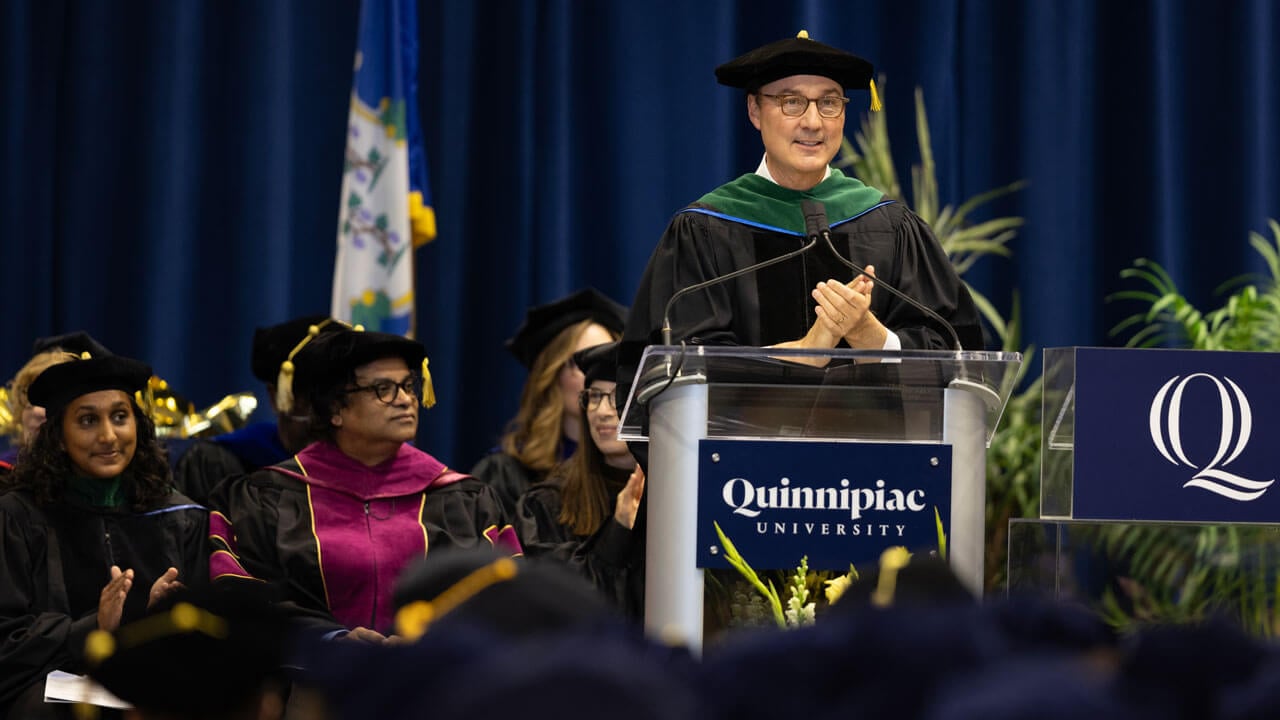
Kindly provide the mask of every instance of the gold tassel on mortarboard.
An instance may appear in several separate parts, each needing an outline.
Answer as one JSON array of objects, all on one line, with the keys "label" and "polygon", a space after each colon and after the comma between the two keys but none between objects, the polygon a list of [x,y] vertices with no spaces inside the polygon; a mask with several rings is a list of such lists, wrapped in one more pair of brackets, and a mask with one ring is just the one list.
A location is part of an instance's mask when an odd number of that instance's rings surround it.
[{"label": "gold tassel on mortarboard", "polygon": [[307,335],[298,342],[281,365],[277,378],[276,391],[276,402],[277,410],[282,413],[292,412],[294,403],[293,382],[295,367],[293,360],[297,353],[319,335],[322,328],[335,321],[330,317],[317,324],[309,326]]},{"label": "gold tassel on mortarboard", "polygon": [[883,107],[874,78],[870,80],[869,86],[871,98],[871,103],[870,107],[871,111],[876,112],[882,111]]},{"label": "gold tassel on mortarboard", "polygon": [[288,413],[292,411],[293,399],[293,392],[292,388],[295,365],[289,360],[285,360],[281,365],[277,378],[276,389],[276,405],[279,412]]},{"label": "gold tassel on mortarboard", "polygon": [[424,356],[421,367],[423,380],[423,389],[421,402],[423,407],[430,408],[436,404],[436,397],[431,377],[428,366],[429,364],[428,358]]}]

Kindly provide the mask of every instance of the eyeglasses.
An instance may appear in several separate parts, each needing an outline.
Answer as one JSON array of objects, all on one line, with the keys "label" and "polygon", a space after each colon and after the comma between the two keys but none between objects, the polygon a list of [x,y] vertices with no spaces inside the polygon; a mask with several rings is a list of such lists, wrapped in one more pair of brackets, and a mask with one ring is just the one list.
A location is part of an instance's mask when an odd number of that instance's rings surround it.
[{"label": "eyeglasses", "polygon": [[839,117],[844,113],[845,105],[849,102],[849,98],[841,96],[825,96],[814,99],[799,95],[785,94],[780,95],[757,93],[762,97],[770,98],[777,103],[783,115],[790,117],[800,117],[806,113],[810,103],[817,105],[819,115],[826,118],[834,118]]},{"label": "eyeglasses", "polygon": [[379,379],[366,386],[357,386],[347,389],[346,393],[365,392],[372,392],[379,401],[390,405],[397,399],[400,390],[412,397],[421,397],[424,384],[423,376],[411,375],[399,383],[386,379]]},{"label": "eyeglasses", "polygon": [[599,408],[603,400],[608,399],[610,407],[616,410],[617,406],[616,391],[605,391],[595,388],[589,388],[580,392],[579,397],[579,404],[585,410],[595,410]]}]

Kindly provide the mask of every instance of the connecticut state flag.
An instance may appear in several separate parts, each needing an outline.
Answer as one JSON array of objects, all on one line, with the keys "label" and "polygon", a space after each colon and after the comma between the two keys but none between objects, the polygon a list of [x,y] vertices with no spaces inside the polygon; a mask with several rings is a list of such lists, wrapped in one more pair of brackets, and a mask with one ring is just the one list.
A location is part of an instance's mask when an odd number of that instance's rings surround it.
[{"label": "connecticut state flag", "polygon": [[416,107],[417,27],[414,0],[363,0],[344,165],[332,305],[333,317],[382,332],[412,336],[414,329],[414,248],[434,238],[437,229],[427,187],[426,168]]}]

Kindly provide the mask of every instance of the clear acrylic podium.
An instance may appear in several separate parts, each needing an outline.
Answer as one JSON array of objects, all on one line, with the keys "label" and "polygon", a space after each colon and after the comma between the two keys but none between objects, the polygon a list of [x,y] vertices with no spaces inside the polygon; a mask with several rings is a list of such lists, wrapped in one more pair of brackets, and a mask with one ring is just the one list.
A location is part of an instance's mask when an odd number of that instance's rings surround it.
[{"label": "clear acrylic podium", "polygon": [[1044,349],[1040,517],[1009,520],[1007,577],[1010,594],[1034,594],[1083,603],[1101,611],[1117,625],[1133,620],[1188,621],[1213,613],[1236,616],[1250,632],[1269,626],[1280,599],[1280,483],[1274,483],[1280,463],[1280,389],[1274,378],[1280,354],[1191,350],[1069,347]]},{"label": "clear acrylic podium", "polygon": [[[982,591],[985,511],[985,451],[1009,396],[1022,359],[1019,353],[964,351],[824,351],[722,346],[650,346],[644,352],[622,414],[620,437],[629,441],[648,440],[645,628],[652,635],[700,649],[703,623],[703,572],[696,563],[699,441],[705,439],[781,440],[801,442],[912,443],[950,446],[952,468],[948,558],[959,576],[976,595]],[[826,361],[824,368],[803,364],[804,358]]]}]

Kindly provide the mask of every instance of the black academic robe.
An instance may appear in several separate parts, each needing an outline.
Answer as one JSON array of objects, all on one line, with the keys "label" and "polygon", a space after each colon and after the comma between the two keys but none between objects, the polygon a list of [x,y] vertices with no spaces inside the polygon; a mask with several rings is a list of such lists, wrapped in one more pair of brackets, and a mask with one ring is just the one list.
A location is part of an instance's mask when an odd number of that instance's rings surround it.
[{"label": "black academic robe", "polygon": [[134,570],[135,576],[123,610],[122,625],[145,616],[151,586],[170,566],[179,569],[178,580],[193,588],[208,583],[208,512],[176,491],[157,507],[146,512],[81,506],[69,499],[50,507],[39,506],[26,491],[13,491],[0,495],[0,710],[32,684],[42,683],[46,674],[55,669],[84,673],[83,649],[86,636],[97,627],[97,610],[102,589],[110,582],[110,566]]},{"label": "black academic robe", "polygon": [[415,558],[425,557],[429,550],[493,546],[505,522],[501,508],[490,489],[474,478],[453,472],[430,456],[406,444],[394,459],[370,469],[344,456],[328,443],[315,443],[290,460],[225,482],[215,488],[213,502],[226,511],[215,515],[214,581],[268,583],[281,607],[297,620],[321,632],[365,626],[384,633],[393,630],[392,588],[399,573]]},{"label": "black academic robe", "polygon": [[248,473],[286,460],[291,454],[280,441],[277,422],[253,423],[238,430],[209,439],[195,440],[180,456],[174,468],[174,482],[179,490],[196,501],[207,505],[214,486],[227,478]]},{"label": "black academic robe", "polygon": [[[696,203],[674,216],[648,263],[632,305],[619,352],[618,389],[624,398],[646,345],[663,343],[661,330],[668,300],[680,289],[798,249],[807,241],[802,234],[779,232],[744,220],[727,217],[706,203]],[[822,242],[801,256],[678,298],[671,310],[672,341],[708,345],[766,346],[802,338],[817,319],[811,292],[819,281],[834,279],[847,283],[855,273],[839,262]],[[970,295],[927,225],[899,202],[887,202],[830,228],[837,251],[861,266],[874,265],[878,277],[938,313],[952,325],[965,349],[983,349],[980,316]],[[872,292],[871,308],[883,325],[898,336],[904,349],[952,349],[951,335],[936,320],[881,288]]]},{"label": "black academic robe", "polygon": [[[514,524],[519,500],[531,487],[547,478],[547,473],[529,467],[513,456],[499,450],[495,450],[483,458],[472,468],[470,475],[482,481],[492,489],[501,503],[508,522]],[[567,460],[576,449],[577,443],[570,438],[562,437],[560,461]]]},{"label": "black academic robe", "polygon": [[[536,484],[519,499],[515,527],[526,557],[535,560],[562,562],[577,570],[628,616],[641,617],[643,610],[643,549],[635,532],[619,524],[611,515],[598,531],[590,535],[577,535],[559,520],[562,507],[562,478],[554,477]],[[607,482],[612,497],[622,490],[632,471],[609,468]]]},{"label": "black academic robe", "polygon": [[514,523],[519,498],[535,484],[545,479],[546,474],[524,465],[515,457],[499,451],[491,453],[480,460],[471,470],[470,474],[490,487],[501,504],[504,516],[508,521]]}]

